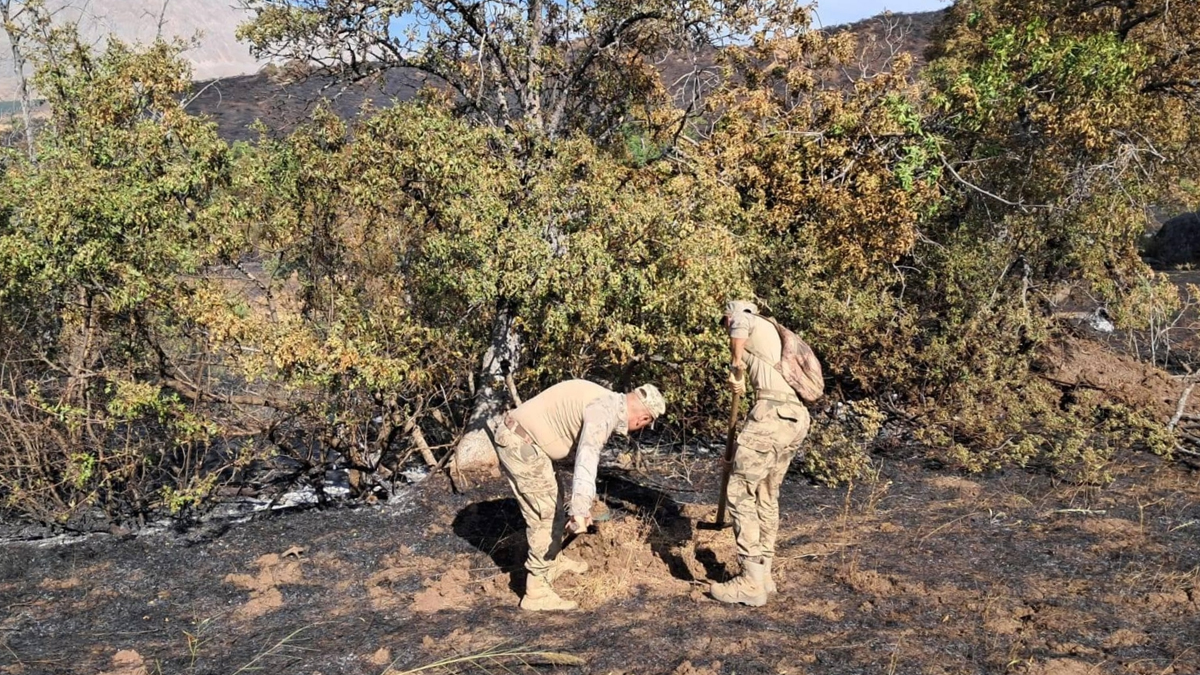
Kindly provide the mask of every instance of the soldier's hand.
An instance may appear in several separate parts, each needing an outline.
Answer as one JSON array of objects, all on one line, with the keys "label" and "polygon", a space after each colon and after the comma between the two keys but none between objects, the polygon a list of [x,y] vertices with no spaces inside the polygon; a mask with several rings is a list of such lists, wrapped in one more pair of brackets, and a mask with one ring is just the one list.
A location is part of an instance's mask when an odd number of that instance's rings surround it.
[{"label": "soldier's hand", "polygon": [[732,391],[737,394],[742,395],[745,393],[745,380],[744,376],[740,376],[734,372],[730,372],[729,376],[727,381]]},{"label": "soldier's hand", "polygon": [[589,515],[584,516],[572,516],[566,525],[567,532],[578,533],[586,532],[593,522],[593,518]]}]

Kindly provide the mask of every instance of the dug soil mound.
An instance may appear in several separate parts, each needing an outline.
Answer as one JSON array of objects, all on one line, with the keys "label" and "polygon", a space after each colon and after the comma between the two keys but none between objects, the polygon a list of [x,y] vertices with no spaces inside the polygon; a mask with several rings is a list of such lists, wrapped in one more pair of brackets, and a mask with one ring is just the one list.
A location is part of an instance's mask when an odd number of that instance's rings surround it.
[{"label": "dug soil mound", "polygon": [[430,479],[388,506],[266,514],[202,542],[179,535],[90,538],[70,545],[9,544],[0,549],[0,674],[65,673],[246,673],[401,675],[421,667],[425,673],[577,673],[682,675],[840,673],[1176,674],[1200,672],[1195,640],[1200,593],[1200,475],[1145,455],[1128,455],[1116,468],[1116,481],[1105,489],[1065,486],[1037,473],[1013,471],[970,478],[923,469],[919,462],[888,461],[870,481],[839,489],[818,488],[793,475],[784,483],[776,578],[780,591],[765,608],[721,605],[707,596],[708,585],[738,571],[732,531],[711,529],[718,479],[712,454],[676,450],[649,460],[646,473],[604,468],[599,490],[614,517],[568,543],[566,553],[590,563],[591,571],[555,582],[562,595],[580,603],[579,611],[531,615],[516,607],[523,585],[524,536],[518,505],[500,479],[456,495],[442,479]]},{"label": "dug soil mound", "polygon": [[[1150,411],[1156,418],[1165,423],[1175,412],[1187,384],[1183,379],[1174,377],[1159,368],[1115,352],[1098,342],[1069,337],[1065,337],[1049,345],[1041,356],[1038,365],[1041,376],[1061,387],[1094,389],[1103,392],[1107,399],[1124,404],[1134,409]],[[1187,411],[1196,410],[1196,403],[1189,398]]]}]

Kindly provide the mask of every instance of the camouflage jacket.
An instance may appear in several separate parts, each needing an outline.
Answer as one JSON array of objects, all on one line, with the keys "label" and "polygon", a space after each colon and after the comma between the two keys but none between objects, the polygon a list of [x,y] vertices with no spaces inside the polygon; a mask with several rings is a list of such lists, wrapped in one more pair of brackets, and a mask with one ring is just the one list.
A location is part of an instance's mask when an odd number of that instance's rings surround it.
[{"label": "camouflage jacket", "polygon": [[588,404],[584,410],[582,426],[578,437],[569,514],[583,516],[589,514],[596,494],[596,484],[597,470],[601,451],[609,438],[614,432],[623,435],[627,434],[627,411],[624,394],[612,393],[597,398]]}]

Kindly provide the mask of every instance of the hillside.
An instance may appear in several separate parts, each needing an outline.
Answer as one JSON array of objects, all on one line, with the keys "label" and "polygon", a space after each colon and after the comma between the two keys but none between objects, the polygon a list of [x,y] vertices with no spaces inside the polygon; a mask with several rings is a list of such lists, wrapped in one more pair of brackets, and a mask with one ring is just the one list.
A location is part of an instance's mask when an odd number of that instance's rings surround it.
[{"label": "hillside", "polygon": [[[231,0],[48,0],[47,5],[60,23],[77,22],[86,40],[97,44],[110,34],[128,42],[150,42],[159,34],[190,39],[198,37],[197,44],[184,55],[193,63],[195,78],[201,81],[256,72],[261,65],[251,55],[247,46],[237,40],[234,33],[238,25],[246,20],[247,14],[233,5]],[[17,98],[17,80],[13,72],[11,50],[7,37],[0,34],[0,100],[7,101]]]},{"label": "hillside", "polygon": [[[425,74],[411,69],[393,69],[381,78],[350,84],[320,75],[313,75],[299,81],[286,82],[276,78],[268,69],[252,74],[196,83],[199,95],[191,105],[193,112],[209,115],[218,123],[222,136],[229,140],[247,140],[254,137],[248,126],[260,118],[272,132],[285,133],[306,117],[323,98],[329,99],[334,110],[344,117],[353,116],[368,100],[377,106],[386,106],[390,100],[408,100],[429,80]],[[879,69],[892,54],[911,53],[918,67],[924,63],[924,53],[933,29],[942,11],[918,13],[883,15],[844,26],[830,27],[831,32],[851,31],[859,36],[863,63],[870,69]],[[675,58],[665,58],[657,65],[667,86],[682,86],[692,68],[714,69],[711,56],[694,64]]]}]

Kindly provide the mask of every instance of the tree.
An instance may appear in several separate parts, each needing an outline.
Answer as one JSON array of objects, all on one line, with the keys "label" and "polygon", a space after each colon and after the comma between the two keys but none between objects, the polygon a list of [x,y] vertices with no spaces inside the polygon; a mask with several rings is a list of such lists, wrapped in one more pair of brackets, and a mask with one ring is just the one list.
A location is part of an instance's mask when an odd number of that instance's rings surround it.
[{"label": "tree", "polygon": [[[338,451],[354,471],[379,478],[400,452],[451,443],[472,411],[475,356],[489,347],[499,297],[516,306],[529,364],[512,374],[513,385],[539,386],[562,377],[585,376],[627,388],[635,375],[673,384],[672,404],[678,414],[703,408],[717,370],[720,342],[714,332],[696,330],[717,312],[726,291],[744,286],[744,263],[713,205],[731,201],[708,199],[720,185],[660,166],[634,167],[584,137],[551,142],[536,159],[520,158],[503,130],[468,123],[437,102],[399,104],[347,125],[324,111],[286,140],[264,142],[239,159],[236,190],[247,213],[224,251],[229,260],[267,260],[263,273],[242,288],[213,281],[192,302],[236,370],[275,383],[275,388],[305,402],[276,436],[297,447],[302,439]],[[548,242],[545,223],[555,224],[554,239]]]},{"label": "tree", "polygon": [[183,46],[160,41],[140,51],[112,39],[103,54],[94,54],[70,27],[54,27],[45,13],[33,14],[31,56],[37,66],[34,83],[52,111],[44,127],[35,137],[36,160],[8,152],[0,192],[0,331],[9,339],[0,387],[0,496],[5,506],[29,512],[49,521],[66,522],[94,507],[103,507],[110,522],[141,516],[164,504],[180,509],[206,498],[219,474],[204,467],[208,451],[236,416],[214,411],[189,382],[204,382],[208,366],[180,308],[186,305],[191,278],[205,263],[210,236],[220,231],[226,209],[216,196],[229,181],[228,150],[212,124],[186,114],[179,99],[191,82],[187,66],[178,56]]},{"label": "tree", "polygon": [[1200,9],[1193,4],[1146,0],[1126,2],[1076,1],[1052,4],[1035,0],[973,0],[958,3],[948,15],[932,50],[931,79],[937,90],[932,102],[941,110],[939,126],[948,129],[947,167],[962,190],[949,228],[982,227],[1010,242],[1005,267],[1021,274],[1026,285],[1079,283],[1102,299],[1123,326],[1134,326],[1148,314],[1144,289],[1155,286],[1154,276],[1138,256],[1138,243],[1146,228],[1149,207],[1172,202],[1182,182],[1195,177],[1200,163]]},{"label": "tree", "polygon": [[[371,0],[363,3],[338,0],[244,0],[256,18],[240,30],[258,55],[312,62],[354,79],[391,67],[414,68],[433,75],[452,92],[455,106],[472,114],[479,121],[516,132],[508,141],[520,149],[517,159],[522,163],[547,149],[545,144],[578,131],[603,142],[619,141],[619,132],[640,119],[645,124],[663,123],[649,111],[672,102],[651,60],[674,47],[709,44],[746,25],[753,13],[748,6],[725,6],[699,2],[673,3],[655,0],[633,3],[605,0],[560,3],[532,0],[510,3],[453,0]],[[494,454],[482,428],[484,420],[502,408],[506,380],[522,366],[523,341],[517,327],[523,310],[516,298],[502,294],[496,300],[491,338],[481,360],[475,407],[460,447],[458,462],[463,465],[494,462]],[[554,239],[556,224],[544,224],[548,239]],[[700,92],[694,82],[689,90],[694,99]]]},{"label": "tree", "polygon": [[403,67],[424,71],[454,92],[456,105],[494,126],[514,125],[543,138],[560,138],[573,130],[584,129],[594,138],[609,138],[646,102],[663,95],[663,88],[649,58],[663,56],[666,49],[683,46],[685,36],[702,34],[718,16],[717,9],[698,2],[672,3],[650,0],[635,3],[595,0],[562,3],[534,0],[506,3],[457,0],[371,0],[362,3],[336,0],[243,0],[243,5],[255,13],[255,19],[240,30],[258,56],[299,60],[351,78],[362,78],[388,68]]}]

